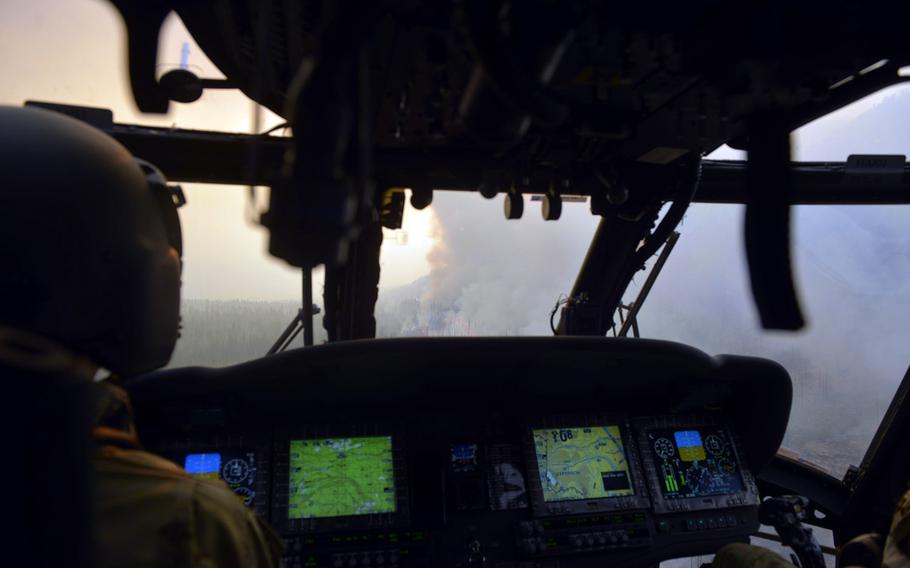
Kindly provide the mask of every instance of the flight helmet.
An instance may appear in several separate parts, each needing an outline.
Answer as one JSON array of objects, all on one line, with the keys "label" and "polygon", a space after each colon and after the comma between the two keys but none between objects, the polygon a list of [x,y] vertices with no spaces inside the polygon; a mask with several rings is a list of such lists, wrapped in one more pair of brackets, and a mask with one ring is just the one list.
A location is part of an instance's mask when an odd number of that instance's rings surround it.
[{"label": "flight helmet", "polygon": [[112,371],[128,377],[166,365],[172,353],[179,328],[180,232],[175,209],[162,175],[150,164],[138,162],[123,146],[106,134],[77,120],[49,110],[0,106],[0,236],[0,326],[46,337]]}]

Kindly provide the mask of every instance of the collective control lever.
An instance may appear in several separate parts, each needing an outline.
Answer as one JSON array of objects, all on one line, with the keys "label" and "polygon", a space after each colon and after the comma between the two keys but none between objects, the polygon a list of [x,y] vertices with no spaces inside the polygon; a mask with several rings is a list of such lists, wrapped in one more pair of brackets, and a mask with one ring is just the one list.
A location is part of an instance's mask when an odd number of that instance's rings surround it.
[{"label": "collective control lever", "polygon": [[796,554],[802,568],[825,568],[824,557],[820,546],[813,534],[812,529],[802,523],[807,517],[809,509],[809,500],[802,496],[788,495],[765,499],[759,507],[759,519],[762,524],[774,526],[784,545],[790,547]]}]

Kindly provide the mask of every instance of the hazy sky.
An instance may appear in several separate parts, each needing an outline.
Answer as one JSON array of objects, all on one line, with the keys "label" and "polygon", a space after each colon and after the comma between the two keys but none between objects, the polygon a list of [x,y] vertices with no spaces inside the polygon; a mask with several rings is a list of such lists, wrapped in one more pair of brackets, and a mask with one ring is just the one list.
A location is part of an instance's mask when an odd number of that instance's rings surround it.
[{"label": "hazy sky", "polygon": [[[206,92],[201,100],[189,105],[172,103],[170,113],[164,116],[140,114],[135,107],[126,76],[125,31],[118,14],[107,1],[97,0],[1,0],[0,9],[0,71],[0,104],[20,105],[29,99],[111,108],[117,122],[241,132],[250,132],[253,105],[240,91],[220,90]],[[182,184],[189,202],[181,211],[185,245],[184,296],[189,298],[282,300],[299,298],[300,283],[299,272],[266,255],[267,233],[253,222],[255,216],[244,187],[195,184]],[[392,234],[383,250],[383,286],[395,286],[409,282],[430,270],[425,257],[433,244],[433,211],[407,211],[407,241]],[[164,26],[159,46],[161,72],[180,66],[182,43],[190,42],[190,67],[201,77],[222,77],[199,49],[177,17],[172,15]],[[280,118],[265,110],[263,129],[283,122]],[[258,208],[263,209],[267,201],[262,194]]]}]

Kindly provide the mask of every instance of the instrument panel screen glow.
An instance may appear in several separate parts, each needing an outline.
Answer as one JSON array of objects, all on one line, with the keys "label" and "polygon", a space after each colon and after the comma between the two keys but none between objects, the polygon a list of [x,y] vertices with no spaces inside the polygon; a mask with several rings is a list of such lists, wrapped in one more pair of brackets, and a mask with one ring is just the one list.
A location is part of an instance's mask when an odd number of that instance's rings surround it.
[{"label": "instrument panel screen glow", "polygon": [[593,427],[536,429],[532,431],[540,481],[545,502],[551,502],[633,496],[635,492],[631,483],[628,464],[619,425]]},{"label": "instrument panel screen glow", "polygon": [[245,505],[251,506],[256,496],[256,476],[257,472],[255,452],[233,451],[226,452],[198,453],[187,454],[184,460],[184,469],[194,477],[217,481],[222,479],[229,487]]},{"label": "instrument panel screen glow", "polygon": [[716,427],[704,427],[699,429],[681,430],[656,430],[647,433],[647,439],[657,467],[661,489],[666,498],[681,498],[702,497],[738,493],[744,491],[744,485],[738,466],[731,439],[724,428]]},{"label": "instrument panel screen glow", "polygon": [[392,440],[389,436],[369,437],[290,440],[289,469],[288,519],[298,519],[339,517],[396,512],[396,502]]}]

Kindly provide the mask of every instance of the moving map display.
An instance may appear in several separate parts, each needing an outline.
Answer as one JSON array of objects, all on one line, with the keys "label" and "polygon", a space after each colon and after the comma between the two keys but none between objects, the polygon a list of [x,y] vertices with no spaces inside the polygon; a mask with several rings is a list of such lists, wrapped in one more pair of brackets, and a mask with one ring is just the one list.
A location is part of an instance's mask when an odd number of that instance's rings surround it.
[{"label": "moving map display", "polygon": [[536,429],[532,431],[543,497],[545,502],[634,496],[630,475],[619,426],[609,426],[548,429]]},{"label": "moving map display", "polygon": [[184,468],[187,472],[195,477],[224,481],[246,506],[251,506],[256,496],[256,464],[254,452],[237,452],[203,453],[188,454],[184,461]]},{"label": "moving map display", "polygon": [[725,429],[720,427],[704,427],[690,430],[660,430],[647,432],[647,437],[651,451],[654,455],[662,491],[667,498],[686,498],[738,493],[745,489],[731,441]]},{"label": "moving map display", "polygon": [[337,438],[291,440],[289,456],[289,486],[288,519],[322,518],[396,512],[396,502],[392,442],[389,436]]}]

